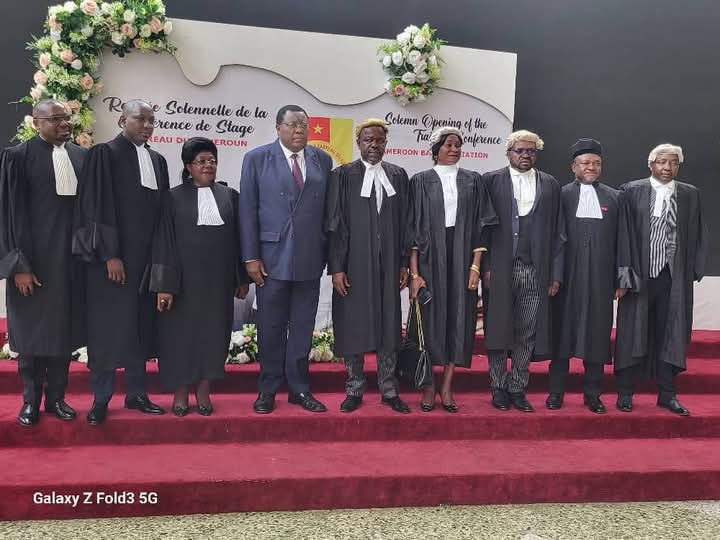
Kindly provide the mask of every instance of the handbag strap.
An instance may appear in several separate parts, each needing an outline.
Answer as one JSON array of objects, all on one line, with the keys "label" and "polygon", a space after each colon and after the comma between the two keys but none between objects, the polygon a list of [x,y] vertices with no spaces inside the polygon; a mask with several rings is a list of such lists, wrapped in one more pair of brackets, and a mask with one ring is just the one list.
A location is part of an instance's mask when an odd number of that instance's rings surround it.
[{"label": "handbag strap", "polygon": [[414,305],[416,316],[417,325],[418,341],[419,350],[424,352],[424,334],[422,320],[421,311],[419,302],[415,299]]}]

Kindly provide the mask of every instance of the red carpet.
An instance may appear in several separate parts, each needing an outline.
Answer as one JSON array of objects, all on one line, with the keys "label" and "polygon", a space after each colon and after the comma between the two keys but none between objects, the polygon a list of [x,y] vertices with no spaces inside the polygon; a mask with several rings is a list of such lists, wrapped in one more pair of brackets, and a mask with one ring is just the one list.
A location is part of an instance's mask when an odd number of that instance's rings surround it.
[{"label": "red carpet", "polygon": [[[366,363],[371,382],[361,409],[349,415],[337,411],[343,396],[344,371],[339,364],[312,365],[313,390],[331,409],[326,414],[312,414],[287,403],[285,394],[278,394],[277,410],[272,415],[255,415],[251,409],[256,393],[257,365],[228,366],[228,376],[217,388],[213,399],[216,412],[206,419],[193,412],[186,418],[148,416],[123,409],[121,389],[112,401],[107,424],[89,427],[83,418],[92,403],[85,366],[73,363],[67,400],[82,417],[67,423],[43,413],[39,424],[30,430],[14,424],[21,399],[15,361],[0,362],[0,519],[29,519],[367,507],[502,503],[720,499],[720,360],[698,354],[678,380],[681,401],[693,412],[690,418],[680,418],[656,406],[652,384],[636,395],[633,413],[619,413],[614,407],[613,379],[608,369],[604,400],[609,409],[607,415],[593,415],[582,406],[580,362],[574,362],[565,407],[559,411],[546,411],[547,363],[532,364],[530,400],[536,407],[536,413],[500,412],[490,406],[486,360],[478,356],[472,369],[458,372],[456,398],[461,412],[452,416],[438,407],[431,414],[418,411],[419,394],[406,389],[403,396],[413,409],[411,415],[399,415],[381,404],[375,385],[375,364],[370,357]],[[33,503],[34,494],[48,495],[80,495],[79,505]],[[148,364],[154,400],[169,408],[172,396],[158,393],[156,365]],[[98,492],[125,494],[125,501],[98,499]],[[705,350],[713,348],[710,334],[702,336]],[[83,503],[83,492],[90,492],[90,504]]]}]

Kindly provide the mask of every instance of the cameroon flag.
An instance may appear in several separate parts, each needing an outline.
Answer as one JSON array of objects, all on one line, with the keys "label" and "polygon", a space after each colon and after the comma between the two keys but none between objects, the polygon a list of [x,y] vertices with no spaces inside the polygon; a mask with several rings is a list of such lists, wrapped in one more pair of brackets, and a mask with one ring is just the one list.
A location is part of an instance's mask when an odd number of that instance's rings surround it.
[{"label": "cameroon flag", "polygon": [[352,161],[353,148],[353,131],[354,127],[352,119],[319,117],[308,117],[308,143],[328,152],[333,159],[336,165],[340,165],[348,163]]}]

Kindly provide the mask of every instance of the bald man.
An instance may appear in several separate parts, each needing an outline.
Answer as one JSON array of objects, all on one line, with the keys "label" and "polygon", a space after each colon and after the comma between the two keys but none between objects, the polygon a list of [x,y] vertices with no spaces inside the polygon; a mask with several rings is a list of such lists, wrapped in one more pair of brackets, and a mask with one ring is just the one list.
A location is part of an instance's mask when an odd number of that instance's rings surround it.
[{"label": "bald man", "polygon": [[87,417],[88,423],[94,426],[105,421],[109,402],[113,393],[116,368],[124,367],[127,390],[124,407],[150,414],[163,414],[164,410],[151,402],[146,393],[145,361],[154,356],[155,313],[154,300],[147,288],[151,242],[158,219],[161,193],[169,189],[168,169],[164,158],[148,147],[147,142],[153,132],[155,119],[152,107],[144,101],[132,100],[124,105],[119,121],[123,132],[110,142],[96,145],[89,153],[81,182],[73,251],[87,263],[87,284],[88,352],[91,388],[94,394],[94,403]]},{"label": "bald man", "polygon": [[72,293],[81,291],[71,252],[72,222],[79,176],[87,151],[71,142],[71,117],[65,106],[58,101],[46,100],[37,104],[33,111],[33,124],[39,133],[28,141],[4,151],[0,171],[0,277],[8,279],[7,294],[8,326],[11,349],[19,353],[18,370],[23,382],[23,404],[17,419],[21,426],[33,426],[38,420],[44,386],[46,411],[63,420],[73,420],[77,413],[64,401],[71,352],[82,344],[81,297]]}]

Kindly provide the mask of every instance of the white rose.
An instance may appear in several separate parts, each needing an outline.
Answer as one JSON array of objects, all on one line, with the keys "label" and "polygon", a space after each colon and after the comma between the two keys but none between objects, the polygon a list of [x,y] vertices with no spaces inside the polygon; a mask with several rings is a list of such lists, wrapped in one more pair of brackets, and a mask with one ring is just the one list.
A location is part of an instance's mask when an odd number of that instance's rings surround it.
[{"label": "white rose", "polygon": [[392,53],[392,61],[394,65],[399,66],[403,64],[403,57],[402,52],[398,51],[396,51]]},{"label": "white rose", "polygon": [[419,28],[418,27],[414,25],[410,25],[404,29],[404,33],[413,34],[417,33],[419,30]]},{"label": "white rose", "polygon": [[404,73],[401,79],[406,84],[414,84],[416,81],[416,77],[415,73],[409,71]]},{"label": "white rose", "polygon": [[83,66],[83,65],[82,61],[80,59],[76,59],[72,61],[71,66],[72,68],[76,70],[81,70]]},{"label": "white rose", "polygon": [[124,42],[124,37],[122,33],[115,31],[117,32],[112,32],[111,37],[111,41],[116,44],[121,46]]},{"label": "white rose", "polygon": [[389,67],[392,63],[392,57],[389,55],[383,56],[382,63],[384,67]]},{"label": "white rose", "polygon": [[126,10],[123,15],[123,19],[128,23],[131,23],[135,21],[136,15],[134,11],[132,10]]},{"label": "white rose", "polygon": [[426,44],[426,40],[423,36],[418,34],[413,39],[413,45],[418,48],[423,48]]},{"label": "white rose", "polygon": [[250,358],[245,352],[238,354],[237,361],[242,364],[245,364],[250,362]]},{"label": "white rose", "polygon": [[[384,87],[383,87],[386,92],[391,92],[391,90],[392,86],[390,81],[388,80],[387,80],[384,85]],[[30,118],[32,118],[31,116]]]},{"label": "white rose", "polygon": [[161,4],[158,8],[158,12],[163,15],[167,14],[166,13],[166,8],[165,6]]},{"label": "white rose", "polygon": [[171,21],[166,21],[165,26],[164,24],[163,30],[166,35],[169,35],[173,30],[173,25]]},{"label": "white rose", "polygon": [[409,103],[409,99],[404,95],[397,97],[397,101],[400,105],[404,107],[405,106]]},{"label": "white rose", "polygon": [[427,63],[430,65],[437,65],[437,59],[435,55],[430,55],[427,60]]},{"label": "white rose", "polygon": [[52,48],[51,46],[51,51],[55,56],[59,56],[59,55],[61,51],[60,47],[58,43],[53,43]]},{"label": "white rose", "polygon": [[398,43],[402,46],[403,45],[405,45],[410,42],[411,38],[410,34],[409,34],[405,32],[398,34],[396,38]]},{"label": "white rose", "polygon": [[142,38],[146,38],[150,37],[152,33],[151,29],[149,25],[146,24],[141,26],[140,31],[140,35]]},{"label": "white rose", "polygon": [[64,3],[63,7],[68,13],[72,13],[76,10],[77,6],[74,2],[70,1],[68,1]]},{"label": "white rose", "polygon": [[408,55],[408,61],[411,65],[415,65],[419,62],[420,62],[422,58],[422,54],[417,50],[411,50],[409,54]]},{"label": "white rose", "polygon": [[423,94],[419,94],[415,97],[414,101],[417,102],[423,102],[426,100],[426,96]]},{"label": "white rose", "polygon": [[[24,124],[29,127],[33,127],[33,117],[30,115],[26,115],[24,118]],[[8,352],[9,354],[9,346],[7,343],[3,346],[3,350],[5,353],[5,347],[8,347],[7,353]]]},{"label": "white rose", "polygon": [[81,30],[82,35],[87,38],[92,36],[94,32],[93,28],[90,26],[84,26]]},{"label": "white rose", "polygon": [[416,75],[416,82],[422,84],[426,83],[430,78],[427,72],[421,72]]},{"label": "white rose", "polygon": [[49,16],[53,16],[57,14],[63,10],[63,6],[61,5],[54,5],[56,6],[51,6],[48,10],[48,14]]},{"label": "white rose", "polygon": [[50,37],[52,41],[57,43],[58,42],[61,40],[61,32],[57,31],[51,31],[50,33]]},{"label": "white rose", "polygon": [[413,70],[416,75],[422,73],[426,71],[428,66],[427,65],[424,61],[422,61],[416,65]]},{"label": "white rose", "polygon": [[111,13],[113,8],[111,3],[107,2],[103,2],[101,5],[101,11],[106,15]]}]

